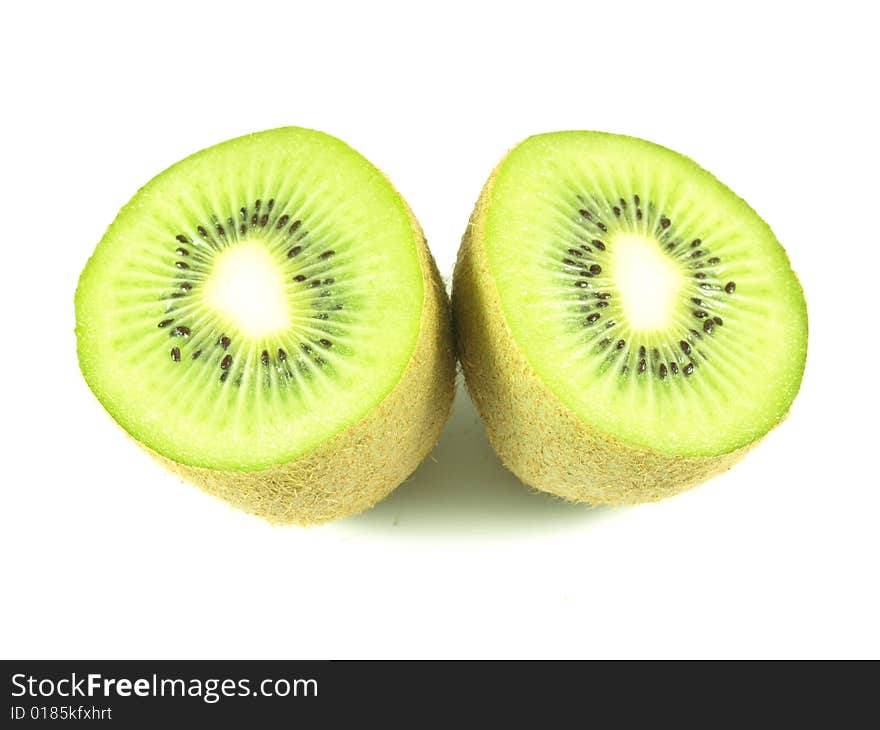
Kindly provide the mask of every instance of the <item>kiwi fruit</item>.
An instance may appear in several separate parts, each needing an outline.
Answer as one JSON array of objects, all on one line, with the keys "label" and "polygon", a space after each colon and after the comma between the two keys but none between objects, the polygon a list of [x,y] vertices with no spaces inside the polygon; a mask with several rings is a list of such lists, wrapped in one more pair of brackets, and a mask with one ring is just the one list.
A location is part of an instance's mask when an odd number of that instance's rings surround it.
[{"label": "kiwi fruit", "polygon": [[277,523],[316,523],[353,514],[374,505],[404,480],[433,447],[450,412],[455,365],[447,297],[419,225],[403,199],[378,169],[342,141],[318,131],[290,127],[247,135],[206,149],[168,168],[144,186],[118,214],[82,271],[75,297],[77,348],[82,374],[99,401],[130,436],[177,474],[235,505]]},{"label": "kiwi fruit", "polygon": [[570,500],[598,504],[623,504],[657,500],[683,491],[730,467],[785,417],[799,388],[806,360],[807,316],[804,295],[786,254],[766,223],[739,197],[689,158],[647,141],[605,133],[573,131],[535,135],[511,150],[490,176],[475,207],[460,249],[453,281],[453,326],[467,385],[502,462],[527,484]]}]

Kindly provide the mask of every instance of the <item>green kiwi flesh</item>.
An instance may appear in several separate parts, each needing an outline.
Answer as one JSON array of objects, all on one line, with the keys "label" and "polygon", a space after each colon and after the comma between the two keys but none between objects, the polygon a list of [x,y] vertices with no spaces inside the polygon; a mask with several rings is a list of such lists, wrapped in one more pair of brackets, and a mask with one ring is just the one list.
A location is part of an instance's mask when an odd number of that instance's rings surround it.
[{"label": "green kiwi flesh", "polygon": [[802,291],[785,252],[765,222],[740,198],[690,159],[644,140],[596,132],[560,132],[531,137],[507,154],[485,186],[465,236],[454,278],[453,307],[459,351],[468,384],[502,460],[528,484],[575,500],[602,503],[639,502],[676,493],[728,467],[785,417],[799,388],[806,358],[807,314]]},{"label": "green kiwi flesh", "polygon": [[308,523],[343,516],[372,505],[412,471],[437,439],[451,402],[454,369],[446,298],[419,227],[406,204],[379,170],[346,144],[326,134],[301,128],[283,128],[242,137],[208,148],[172,166],[145,185],[119,213],[82,272],[76,295],[78,357],[87,383],[115,420],[135,439],[179,473],[244,508],[275,521]]}]

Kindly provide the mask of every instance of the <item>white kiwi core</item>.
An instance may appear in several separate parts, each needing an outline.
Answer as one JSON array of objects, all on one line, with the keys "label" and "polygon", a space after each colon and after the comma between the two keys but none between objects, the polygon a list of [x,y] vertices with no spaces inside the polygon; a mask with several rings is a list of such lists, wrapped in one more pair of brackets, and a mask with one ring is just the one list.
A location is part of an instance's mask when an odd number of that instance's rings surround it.
[{"label": "white kiwi core", "polygon": [[614,237],[610,250],[613,279],[628,323],[634,332],[650,332],[664,329],[672,325],[676,307],[680,301],[685,283],[685,277],[679,265],[663,251],[655,239],[638,234],[622,233]]},{"label": "white kiwi core", "polygon": [[263,337],[287,330],[290,326],[290,308],[282,271],[265,245],[259,239],[233,245],[218,255],[206,283],[205,298],[206,303],[246,335],[255,338]]}]

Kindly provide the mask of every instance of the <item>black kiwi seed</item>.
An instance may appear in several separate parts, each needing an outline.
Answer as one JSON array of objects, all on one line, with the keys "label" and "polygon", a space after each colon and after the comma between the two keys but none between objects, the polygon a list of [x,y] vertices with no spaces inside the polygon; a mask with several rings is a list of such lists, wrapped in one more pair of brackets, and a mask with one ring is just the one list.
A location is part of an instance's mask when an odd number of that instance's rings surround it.
[{"label": "black kiwi seed", "polygon": [[619,350],[623,349],[625,346],[625,340],[621,339],[616,343],[616,349]]},{"label": "black kiwi seed", "polygon": [[179,362],[181,358],[180,348],[176,347],[173,347],[170,352],[171,359],[175,362]]},{"label": "black kiwi seed", "polygon": [[693,313],[694,316],[701,319],[707,317],[708,313],[702,310],[695,310]]},{"label": "black kiwi seed", "polygon": [[609,338],[604,338],[599,342],[599,346],[602,350],[603,349],[607,348],[611,341]]},{"label": "black kiwi seed", "polygon": [[589,283],[585,281],[581,280],[578,280],[574,282],[574,286],[578,287],[579,288],[585,288],[589,286]]},{"label": "black kiwi seed", "polygon": [[174,330],[174,334],[178,336],[187,337],[191,334],[190,328],[186,326],[177,326]]},{"label": "black kiwi seed", "polygon": [[185,270],[191,268],[185,262],[181,261],[177,261],[176,260],[175,265],[178,269]]},{"label": "black kiwi seed", "polygon": [[606,244],[602,241],[598,239],[594,239],[590,242],[600,250],[606,250]]},{"label": "black kiwi seed", "polygon": [[289,216],[285,214],[280,217],[276,225],[276,228],[279,229],[283,228],[289,220]]},{"label": "black kiwi seed", "polygon": [[677,362],[673,361],[672,361],[669,366],[671,371],[674,375],[679,373],[679,368]]},{"label": "black kiwi seed", "polygon": [[666,229],[670,226],[671,222],[669,218],[665,217],[661,217],[660,222],[661,228]]},{"label": "black kiwi seed", "polygon": [[692,241],[691,246],[692,248],[696,248],[700,246],[702,242],[701,239],[697,238]]},{"label": "black kiwi seed", "polygon": [[636,206],[639,206],[641,201],[639,195],[634,195],[634,196],[633,200]]},{"label": "black kiwi seed", "polygon": [[176,251],[177,254],[183,256],[189,256],[190,252],[186,249],[182,247],[178,247]]},{"label": "black kiwi seed", "polygon": [[639,357],[643,359],[646,355],[646,349],[644,346],[640,346],[639,349]]},{"label": "black kiwi seed", "polygon": [[712,318],[716,325],[720,326],[723,325],[723,321],[721,317],[717,316],[716,316]]},{"label": "black kiwi seed", "polygon": [[691,301],[698,306],[705,306],[703,301],[699,298],[692,298]]},{"label": "black kiwi seed", "polygon": [[620,198],[619,203],[620,201],[620,206],[625,209],[627,207],[627,203],[625,199],[624,198]]},{"label": "black kiwi seed", "polygon": [[638,371],[639,373],[643,373],[647,370],[647,365],[646,360],[643,358],[639,360],[638,367]]},{"label": "black kiwi seed", "polygon": [[592,324],[596,322],[600,317],[600,314],[594,312],[586,317],[586,321],[588,324]]},{"label": "black kiwi seed", "polygon": [[199,234],[203,239],[207,239],[208,237],[208,233],[206,229],[202,226],[198,226],[197,231]]},{"label": "black kiwi seed", "polygon": [[725,285],[725,292],[728,294],[733,294],[736,288],[736,286],[735,282],[731,281]]},{"label": "black kiwi seed", "polygon": [[166,327],[174,321],[173,319],[167,319],[160,321],[157,326],[160,328],[164,328]]},{"label": "black kiwi seed", "polygon": [[334,283],[335,283],[335,279],[332,277],[328,277],[323,280],[323,284],[326,285],[330,285]]},{"label": "black kiwi seed", "polygon": [[572,255],[577,257],[581,257],[583,256],[583,252],[582,251],[578,249],[570,248],[569,250],[568,248],[568,253]]},{"label": "black kiwi seed", "polygon": [[258,212],[261,209],[262,203],[261,199],[257,199],[255,203],[255,208]]},{"label": "black kiwi seed", "polygon": [[715,323],[713,319],[707,319],[703,325],[703,328],[706,333],[710,333],[714,330]]},{"label": "black kiwi seed", "polygon": [[720,263],[720,258],[718,257],[713,257],[709,259],[708,259],[707,263],[710,264],[716,264]]},{"label": "black kiwi seed", "polygon": [[319,279],[315,279],[310,282],[310,287],[312,288],[316,288],[320,286],[321,286],[321,282]]},{"label": "black kiwi seed", "polygon": [[589,220],[592,220],[593,218],[592,214],[588,211],[584,209],[580,209],[579,211],[580,215]]},{"label": "black kiwi seed", "polygon": [[247,210],[244,206],[240,210],[240,214],[242,221],[247,221]]},{"label": "black kiwi seed", "polygon": [[603,300],[598,302],[594,305],[598,308],[605,308],[609,306],[609,302]]},{"label": "black kiwi seed", "polygon": [[225,229],[223,227],[219,222],[215,226],[218,234],[222,237],[225,237],[226,235]]},{"label": "black kiwi seed", "polygon": [[180,234],[176,236],[176,240],[181,243],[190,243],[190,241],[185,235],[181,234]]},{"label": "black kiwi seed", "polygon": [[329,340],[325,338],[320,338],[319,342],[323,347],[328,348],[332,347],[332,342]]},{"label": "black kiwi seed", "polygon": [[263,365],[268,365],[269,363],[269,354],[267,350],[263,350],[261,354],[261,361]]},{"label": "black kiwi seed", "polygon": [[280,361],[284,361],[287,359],[287,355],[285,351],[284,350],[279,348],[277,354],[278,358]]},{"label": "black kiwi seed", "polygon": [[300,274],[294,277],[294,281],[301,282],[305,281],[308,278],[304,275]]},{"label": "black kiwi seed", "polygon": [[695,278],[701,280],[707,279],[706,278],[706,274],[702,272],[699,272],[695,274]]},{"label": "black kiwi seed", "polygon": [[191,359],[195,360],[198,359],[201,354],[202,350],[197,350],[191,354]]},{"label": "black kiwi seed", "polygon": [[589,268],[589,270],[593,275],[597,275],[601,273],[602,269],[600,265],[596,264],[592,264]]},{"label": "black kiwi seed", "polygon": [[694,371],[695,366],[692,362],[688,362],[683,368],[683,373],[687,376],[691,375]]},{"label": "black kiwi seed", "polygon": [[302,250],[301,246],[298,245],[293,247],[289,250],[287,254],[288,258],[296,257]]},{"label": "black kiwi seed", "polygon": [[667,375],[667,368],[665,364],[661,363],[659,367],[659,375],[661,379],[664,379]]},{"label": "black kiwi seed", "polygon": [[612,209],[616,217],[620,217],[621,213],[621,208],[614,206]]},{"label": "black kiwi seed", "polygon": [[691,348],[690,344],[686,341],[685,340],[681,340],[679,344],[683,352],[688,356],[691,352]]},{"label": "black kiwi seed", "polygon": [[604,232],[607,232],[607,227],[603,222],[599,221],[596,224],[598,228]]},{"label": "black kiwi seed", "polygon": [[228,348],[231,342],[230,338],[226,335],[222,335],[219,339],[217,344],[220,344],[224,349]]},{"label": "black kiwi seed", "polygon": [[302,221],[298,219],[294,221],[289,230],[289,234],[293,234],[294,233],[298,230],[302,223]]},{"label": "black kiwi seed", "polygon": [[228,370],[232,363],[232,356],[228,354],[221,360],[220,367],[224,370]]},{"label": "black kiwi seed", "polygon": [[323,260],[325,260],[333,256],[336,252],[333,250],[327,250],[320,254],[319,258]]},{"label": "black kiwi seed", "polygon": [[261,216],[260,221],[260,225],[261,227],[265,227],[268,222],[269,218],[269,213],[265,213]]},{"label": "black kiwi seed", "polygon": [[226,381],[229,375],[229,371],[224,371],[221,375],[219,380],[222,383]]},{"label": "black kiwi seed", "polygon": [[636,217],[639,221],[640,220],[643,218],[643,214],[641,209],[639,208],[637,208],[636,213]]},{"label": "black kiwi seed", "polygon": [[275,202],[274,198],[273,198],[268,201],[267,207],[270,212],[274,208]]}]

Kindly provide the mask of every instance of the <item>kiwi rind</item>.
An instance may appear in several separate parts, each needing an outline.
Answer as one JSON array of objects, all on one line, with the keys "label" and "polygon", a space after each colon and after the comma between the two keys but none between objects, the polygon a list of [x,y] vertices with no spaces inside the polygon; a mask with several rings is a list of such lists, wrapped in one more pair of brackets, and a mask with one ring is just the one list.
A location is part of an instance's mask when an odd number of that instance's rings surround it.
[{"label": "kiwi rind", "polygon": [[191,466],[173,461],[140,444],[152,455],[172,471],[211,494],[274,523],[308,525],[348,517],[374,506],[404,481],[433,449],[450,414],[455,386],[455,362],[448,296],[421,229],[412,212],[407,208],[415,235],[424,283],[424,296],[419,335],[414,352],[398,384],[367,416],[343,432],[291,462],[253,471],[223,471]]},{"label": "kiwi rind", "polygon": [[468,389],[485,424],[490,442],[506,467],[528,485],[572,501],[597,504],[619,505],[655,501],[683,492],[730,468],[744,456],[760,439],[729,452],[712,456],[676,456],[646,447],[629,444],[581,420],[554,395],[533,370],[511,334],[490,268],[484,244],[488,203],[502,160],[486,182],[471,216],[459,252],[453,279],[452,304],[456,345]]}]

